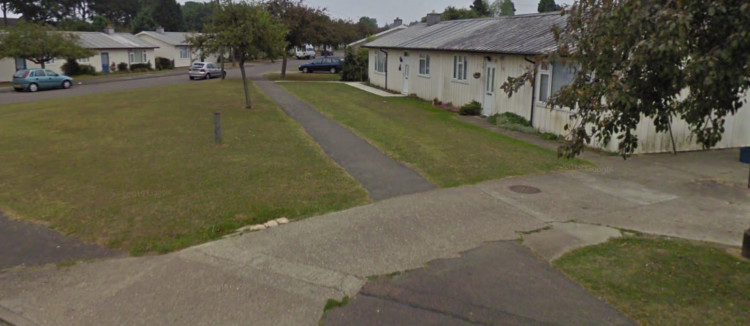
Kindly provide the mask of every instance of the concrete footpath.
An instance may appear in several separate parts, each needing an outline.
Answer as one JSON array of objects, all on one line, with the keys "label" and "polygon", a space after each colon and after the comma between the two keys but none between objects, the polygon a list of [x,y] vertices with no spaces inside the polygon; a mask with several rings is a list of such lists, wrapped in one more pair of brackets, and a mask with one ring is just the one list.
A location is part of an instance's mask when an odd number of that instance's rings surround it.
[{"label": "concrete footpath", "polygon": [[[485,312],[506,312],[510,320],[551,320],[544,309],[529,310],[530,296],[547,295],[568,302],[591,302],[596,299],[583,291],[569,291],[565,284],[544,287],[547,278],[558,279],[545,263],[533,263],[531,252],[551,260],[566,251],[621,235],[624,229],[740,246],[743,230],[750,226],[750,193],[746,188],[748,166],[737,161],[737,150],[636,157],[625,162],[617,157],[599,157],[597,168],[489,181],[474,185],[411,194],[205,244],[162,256],[115,258],[63,268],[52,267],[12,270],[0,274],[0,319],[18,325],[65,325],[172,324],[209,325],[245,324],[258,325],[317,325],[327,299],[356,296],[369,277],[436,265],[435,260],[474,256],[470,250],[500,241],[518,241],[529,249],[511,246],[512,250],[487,249],[489,260],[519,267],[534,283],[519,284],[518,278],[495,279],[480,284],[489,287],[499,284],[508,287],[517,286],[510,306],[489,306]],[[598,304],[581,312],[588,320],[616,324],[629,322],[606,307]],[[446,278],[445,287],[458,287],[471,280]],[[499,278],[513,270],[488,274]],[[477,299],[468,298],[464,303],[478,305]]]},{"label": "concrete footpath", "polygon": [[320,145],[324,152],[364,186],[373,200],[378,200],[435,189],[435,185],[428,181],[418,173],[409,168],[385,154],[347,128],[327,117],[274,82],[262,80],[255,80],[257,87],[279,105],[286,114],[299,123],[314,140]]}]

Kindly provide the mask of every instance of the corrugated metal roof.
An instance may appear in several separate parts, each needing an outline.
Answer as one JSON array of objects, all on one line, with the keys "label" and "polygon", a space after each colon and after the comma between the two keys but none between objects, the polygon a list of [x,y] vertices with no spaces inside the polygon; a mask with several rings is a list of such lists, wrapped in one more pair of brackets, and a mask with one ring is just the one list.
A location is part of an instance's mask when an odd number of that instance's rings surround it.
[{"label": "corrugated metal roof", "polygon": [[167,32],[161,33],[153,31],[144,31],[137,34],[138,35],[144,34],[154,38],[168,44],[176,46],[183,45],[188,45],[188,43],[184,40],[189,36],[195,35],[195,33],[181,32]]},{"label": "corrugated metal roof", "polygon": [[539,54],[555,49],[556,45],[551,28],[556,25],[561,27],[565,25],[567,18],[559,13],[546,13],[489,18],[443,21],[428,27],[426,23],[414,25],[400,32],[388,35],[368,43],[364,47],[375,48],[420,49],[427,50],[462,51],[513,54]]},{"label": "corrugated metal roof", "polygon": [[78,36],[79,38],[80,45],[86,48],[95,49],[122,49],[145,48],[156,48],[158,47],[144,41],[132,34],[126,33],[117,33],[109,34],[101,32],[67,32]]},{"label": "corrugated metal roof", "polygon": [[[407,28],[407,26],[405,25],[400,25],[370,36],[374,39],[376,39],[397,32],[401,31]],[[346,45],[350,47],[357,46],[363,43],[367,42],[367,41],[369,37],[368,37],[361,39]]]}]

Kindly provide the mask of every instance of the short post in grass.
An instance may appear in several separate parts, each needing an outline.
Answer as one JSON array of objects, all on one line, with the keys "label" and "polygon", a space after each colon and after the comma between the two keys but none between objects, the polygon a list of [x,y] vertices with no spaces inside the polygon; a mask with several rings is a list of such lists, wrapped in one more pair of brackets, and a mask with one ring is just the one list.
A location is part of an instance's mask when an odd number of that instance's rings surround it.
[{"label": "short post in grass", "polygon": [[221,115],[220,111],[215,111],[214,114],[214,129],[215,143],[218,145],[222,144],[222,138],[221,119]]},{"label": "short post in grass", "polygon": [[750,228],[749,228],[744,232],[743,241],[742,252],[742,256],[746,258],[750,258]]}]

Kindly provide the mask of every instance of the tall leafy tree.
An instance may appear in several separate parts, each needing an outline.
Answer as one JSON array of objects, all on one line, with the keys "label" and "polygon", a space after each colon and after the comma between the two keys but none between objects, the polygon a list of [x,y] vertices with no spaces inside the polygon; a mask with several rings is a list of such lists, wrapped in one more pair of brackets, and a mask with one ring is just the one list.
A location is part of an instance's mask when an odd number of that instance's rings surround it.
[{"label": "tall leafy tree", "polygon": [[152,8],[152,19],[157,25],[168,31],[182,31],[183,20],[182,13],[180,6],[175,0],[156,0],[151,4]]},{"label": "tall leafy tree", "polygon": [[323,10],[308,7],[304,5],[303,1],[287,0],[271,0],[266,3],[266,7],[269,12],[281,22],[285,25],[287,32],[285,36],[286,45],[284,49],[285,53],[282,59],[282,70],[281,75],[284,79],[286,75],[288,54],[295,47],[301,47],[308,43],[317,44],[321,41],[321,34],[316,30],[314,26],[325,14]]},{"label": "tall leafy tree", "polygon": [[187,1],[179,8],[181,8],[184,25],[184,30],[198,32],[203,30],[203,24],[210,18],[213,8],[212,3],[207,3],[191,1]]},{"label": "tall leafy tree", "polygon": [[498,16],[511,16],[515,15],[515,10],[516,12],[515,6],[512,0],[497,0],[494,2],[498,4],[494,7],[496,7],[498,11],[495,11],[495,15]]},{"label": "tall leafy tree", "polygon": [[224,0],[215,7],[210,22],[205,27],[205,34],[187,38],[194,47],[199,47],[211,53],[221,53],[225,49],[230,49],[234,58],[238,63],[241,73],[243,82],[246,108],[251,108],[251,102],[244,63],[257,58],[263,53],[272,58],[280,53],[285,46],[285,35],[287,31],[286,27],[267,11],[263,6],[245,1],[235,2]]},{"label": "tall leafy tree", "polygon": [[130,26],[133,19],[139,12],[143,6],[143,2],[140,0],[97,0],[91,4],[90,7],[95,13],[104,17],[113,24],[121,26]]},{"label": "tall leafy tree", "polygon": [[539,13],[558,11],[561,9],[561,6],[557,5],[554,0],[540,0],[538,4],[538,8],[537,9]]},{"label": "tall leafy tree", "polygon": [[479,16],[476,11],[470,9],[462,8],[457,8],[453,6],[446,7],[441,15],[441,20],[447,21],[450,20],[467,19],[478,18]]},{"label": "tall leafy tree", "polygon": [[471,10],[475,12],[479,17],[488,17],[492,15],[489,4],[488,4],[487,0],[474,0],[472,5],[470,6]]},{"label": "tall leafy tree", "polygon": [[75,34],[60,32],[49,26],[31,22],[21,22],[14,28],[10,29],[4,33],[0,33],[0,44],[4,45],[0,49],[0,57],[14,57],[23,58],[39,65],[44,69],[46,62],[54,58],[81,58],[91,56],[93,52],[78,45],[78,40]]},{"label": "tall leafy tree", "polygon": [[[726,117],[736,113],[743,105],[742,95],[750,86],[750,5],[746,0],[686,0],[680,1],[658,0],[579,0],[570,8],[566,27],[555,32],[559,49],[538,60],[562,62],[575,70],[575,77],[571,84],[562,88],[550,98],[548,105],[572,108],[571,122],[565,126],[570,132],[568,142],[559,149],[560,155],[570,157],[580,154],[586,145],[594,141],[605,143],[616,140],[619,154],[625,158],[636,150],[639,139],[634,131],[643,118],[652,119],[655,131],[670,134],[674,119],[682,119],[687,123],[696,142],[706,148],[712,148],[722,137]],[[533,72],[529,72],[519,78],[511,78],[502,88],[511,93],[526,80],[533,80]]]}]

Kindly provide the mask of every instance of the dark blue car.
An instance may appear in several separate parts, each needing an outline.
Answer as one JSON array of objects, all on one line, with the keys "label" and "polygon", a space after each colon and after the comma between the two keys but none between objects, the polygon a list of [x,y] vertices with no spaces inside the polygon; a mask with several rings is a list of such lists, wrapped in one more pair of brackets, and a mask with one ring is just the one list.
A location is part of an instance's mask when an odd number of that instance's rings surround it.
[{"label": "dark blue car", "polygon": [[41,89],[58,88],[69,89],[73,84],[73,79],[67,76],[58,74],[51,70],[35,68],[36,69],[23,69],[19,70],[14,74],[12,83],[13,87],[16,91],[20,91],[27,90],[31,92],[35,92]]},{"label": "dark blue car", "polygon": [[310,73],[316,71],[328,71],[333,74],[337,73],[341,71],[342,63],[343,59],[338,57],[326,57],[324,58],[318,58],[309,63],[303,64],[299,66],[299,71],[302,71],[304,73]]}]

